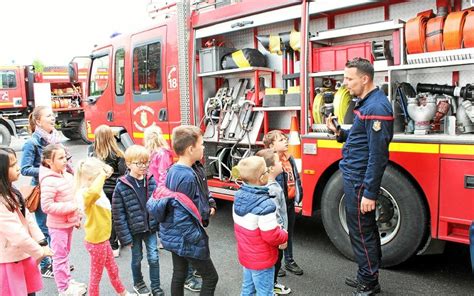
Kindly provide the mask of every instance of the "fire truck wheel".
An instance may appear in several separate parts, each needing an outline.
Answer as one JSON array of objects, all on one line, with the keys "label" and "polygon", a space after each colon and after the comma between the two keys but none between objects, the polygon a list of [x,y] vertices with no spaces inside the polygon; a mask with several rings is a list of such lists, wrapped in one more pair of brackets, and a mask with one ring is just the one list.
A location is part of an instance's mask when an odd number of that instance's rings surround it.
[{"label": "fire truck wheel", "polygon": [[[410,180],[402,173],[393,166],[387,165],[381,184],[381,193],[376,204],[377,220],[382,248],[382,267],[389,267],[403,263],[417,252],[426,238],[428,228],[428,213],[422,197]],[[354,257],[349,238],[345,212],[342,172],[338,171],[330,178],[322,196],[321,207],[322,220],[326,231],[331,241],[342,254],[353,261]]]},{"label": "fire truck wheel", "polygon": [[87,137],[87,126],[85,120],[83,119],[80,123],[79,128],[78,126],[78,131],[80,135],[80,138],[87,144],[92,144],[92,140],[91,142]]},{"label": "fire truck wheel", "polygon": [[63,135],[69,139],[72,140],[76,140],[81,139],[81,137],[79,133],[78,133],[76,129],[72,130],[62,130]]},{"label": "fire truck wheel", "polygon": [[11,141],[11,136],[10,132],[7,127],[2,124],[0,124],[0,141],[1,145],[8,146],[10,145]]}]

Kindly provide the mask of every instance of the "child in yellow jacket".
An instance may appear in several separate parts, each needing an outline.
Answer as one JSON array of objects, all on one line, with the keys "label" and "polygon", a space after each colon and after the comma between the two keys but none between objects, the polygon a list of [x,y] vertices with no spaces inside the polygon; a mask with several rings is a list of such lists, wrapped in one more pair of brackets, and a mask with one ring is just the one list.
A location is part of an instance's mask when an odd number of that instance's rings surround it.
[{"label": "child in yellow jacket", "polygon": [[79,162],[77,171],[75,175],[75,188],[77,199],[81,201],[81,206],[86,218],[84,226],[85,232],[85,246],[91,257],[91,262],[89,286],[88,291],[91,296],[99,295],[99,285],[104,267],[107,271],[113,287],[119,295],[131,295],[125,288],[119,277],[118,267],[115,261],[109,240],[111,233],[112,226],[111,211],[111,205],[103,190],[105,180],[112,175],[113,169],[95,157],[90,157]]}]

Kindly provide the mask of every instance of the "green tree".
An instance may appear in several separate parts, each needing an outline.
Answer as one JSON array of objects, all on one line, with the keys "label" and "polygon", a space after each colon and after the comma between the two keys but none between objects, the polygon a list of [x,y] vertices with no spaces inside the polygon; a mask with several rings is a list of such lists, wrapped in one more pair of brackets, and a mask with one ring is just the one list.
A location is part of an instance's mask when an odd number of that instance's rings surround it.
[{"label": "green tree", "polygon": [[35,72],[38,73],[44,72],[43,71],[45,66],[44,65],[42,61],[38,59],[34,59],[33,63],[32,63],[35,68]]}]

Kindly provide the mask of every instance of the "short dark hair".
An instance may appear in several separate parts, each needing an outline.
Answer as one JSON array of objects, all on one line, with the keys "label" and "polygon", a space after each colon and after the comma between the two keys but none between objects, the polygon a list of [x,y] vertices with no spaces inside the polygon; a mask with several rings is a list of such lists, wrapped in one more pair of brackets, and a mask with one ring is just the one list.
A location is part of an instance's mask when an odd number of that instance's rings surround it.
[{"label": "short dark hair", "polygon": [[173,149],[178,156],[183,155],[186,149],[191,146],[195,146],[200,136],[202,136],[201,130],[198,127],[190,125],[183,125],[177,127],[173,129],[172,136],[172,143]]},{"label": "short dark hair", "polygon": [[353,59],[348,61],[345,65],[346,68],[356,68],[358,72],[362,73],[363,75],[367,75],[372,81],[374,78],[374,70],[373,66],[369,60],[363,58],[357,57]]}]

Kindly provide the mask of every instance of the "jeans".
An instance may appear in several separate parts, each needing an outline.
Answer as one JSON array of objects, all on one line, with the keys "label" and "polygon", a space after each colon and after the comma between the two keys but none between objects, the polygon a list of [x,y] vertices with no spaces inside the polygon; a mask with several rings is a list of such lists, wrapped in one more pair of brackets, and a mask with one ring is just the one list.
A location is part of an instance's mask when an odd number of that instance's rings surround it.
[{"label": "jeans", "polygon": [[144,282],[142,273],[141,268],[141,263],[143,256],[142,242],[144,242],[147,252],[147,257],[149,268],[149,274],[151,283],[151,287],[152,291],[160,290],[160,279],[159,256],[157,244],[157,236],[156,232],[147,232],[138,234],[132,236],[133,239],[131,251],[132,251],[132,259],[131,266],[134,285]]},{"label": "jeans", "polygon": [[54,253],[53,256],[53,263],[54,279],[56,283],[57,287],[60,292],[64,291],[68,289],[71,278],[69,260],[69,256],[71,248],[73,227],[67,228],[50,228],[51,240],[51,248]]},{"label": "jeans", "polygon": [[275,266],[267,269],[259,270],[253,270],[243,267],[243,278],[241,296],[250,296],[254,295],[261,296],[273,296],[274,282],[274,278]]},{"label": "jeans", "polygon": [[[37,224],[39,227],[41,231],[47,240],[50,245],[51,239],[49,233],[48,228],[46,225],[47,214],[44,213],[41,208],[41,203],[35,212],[35,217]],[[40,263],[40,267],[44,269],[45,268],[50,264],[51,264],[51,258],[49,257],[45,257]]]},{"label": "jeans", "polygon": [[274,283],[277,283],[278,275],[279,269],[280,271],[283,255],[283,250],[278,249],[278,258],[276,263],[275,264],[274,281]]},{"label": "jeans", "polygon": [[287,247],[284,251],[285,262],[288,263],[294,261],[293,254],[293,247],[292,243],[294,234],[294,229],[296,217],[294,202],[294,200],[290,200],[292,201],[287,201],[287,205],[288,227],[288,236]]},{"label": "jeans", "polygon": [[381,246],[379,233],[375,218],[375,210],[364,214],[360,213],[360,203],[362,198],[363,188],[362,182],[355,182],[344,179],[345,206],[346,208],[346,219],[351,243],[352,247],[358,267],[357,279],[361,282],[367,284],[372,284],[378,281],[378,276],[381,258]]},{"label": "jeans", "polygon": [[200,294],[202,296],[210,296],[214,295],[215,290],[218,280],[218,275],[216,270],[211,259],[203,260],[196,259],[187,257],[182,257],[172,252],[173,272],[171,287],[171,296],[184,296],[184,283],[186,278],[188,274],[188,267],[190,263],[198,272],[202,278],[202,286]]}]

